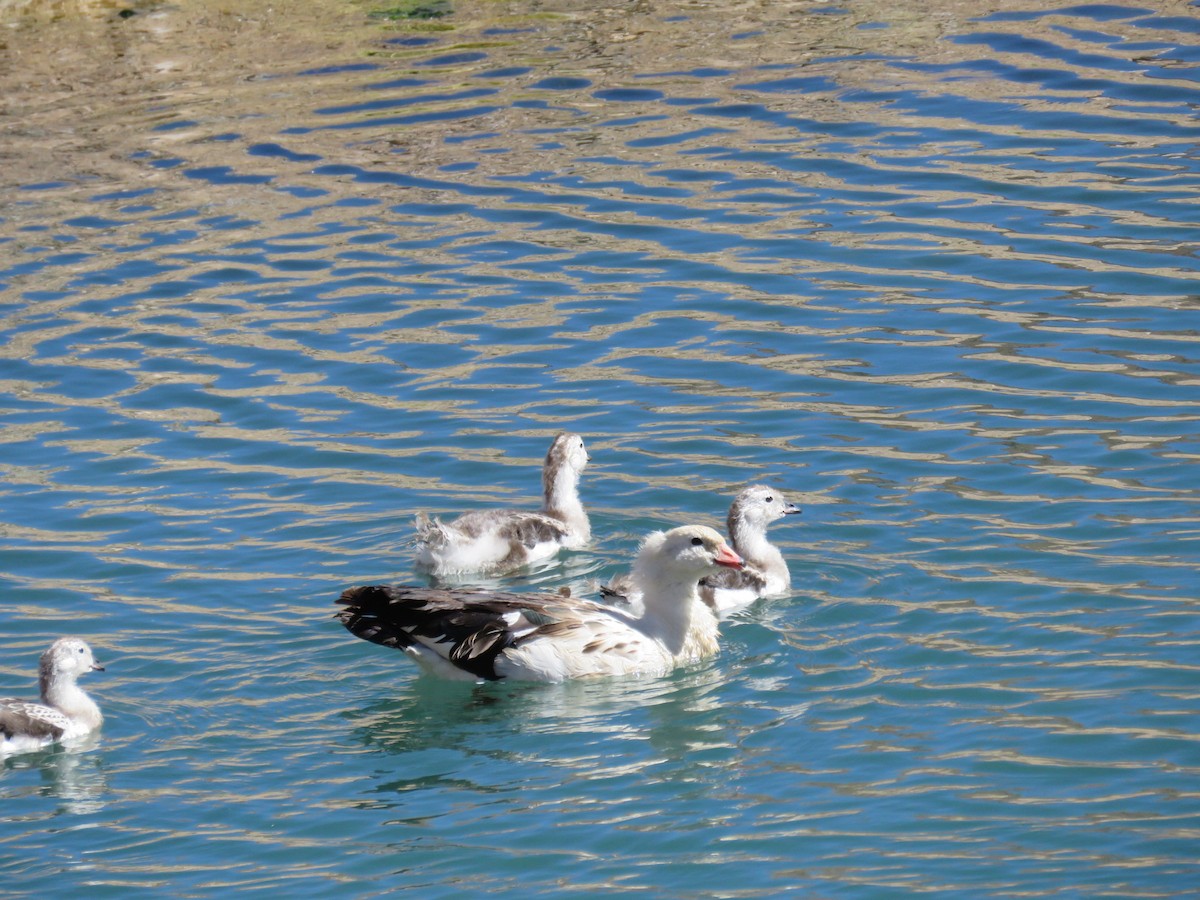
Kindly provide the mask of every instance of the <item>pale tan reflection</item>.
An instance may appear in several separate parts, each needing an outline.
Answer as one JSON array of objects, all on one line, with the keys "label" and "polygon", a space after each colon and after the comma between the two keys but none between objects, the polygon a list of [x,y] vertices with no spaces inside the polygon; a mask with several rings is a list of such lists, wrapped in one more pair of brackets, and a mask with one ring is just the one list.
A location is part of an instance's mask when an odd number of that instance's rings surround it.
[{"label": "pale tan reflection", "polygon": [[[1090,391],[1021,388],[1015,385],[990,383],[951,372],[928,372],[887,375],[872,374],[861,360],[823,357],[801,354],[777,354],[752,357],[723,354],[717,346],[706,344],[694,349],[684,345],[657,348],[613,349],[593,363],[596,371],[602,363],[651,355],[705,362],[723,361],[754,365],[824,380],[904,385],[919,388],[954,389],[1026,397],[1045,397],[1170,408],[1191,409],[1188,399],[1163,396],[1136,399]],[[1079,371],[1158,378],[1171,384],[1180,381],[1180,374],[1168,370],[1156,371],[1125,363],[1095,363],[1042,359],[1014,347],[1010,353],[982,350],[969,354],[972,358]],[[872,417],[914,430],[959,430],[962,425],[925,422],[908,414],[845,407],[853,419],[868,420]],[[585,332],[567,335],[611,344],[619,333],[650,327],[653,316],[645,313],[623,322],[594,327]],[[886,343],[882,339],[860,338],[854,329],[807,329],[772,324],[770,329],[800,337],[817,334],[825,338],[841,336],[863,343]],[[922,338],[920,343],[974,344],[980,340],[977,334],[932,333],[921,331],[902,331],[898,336]],[[947,308],[947,312],[1011,320],[1030,327],[1041,320],[1037,317],[1005,311]],[[713,322],[716,330],[741,327],[734,316],[699,311],[674,313],[681,318]],[[746,398],[771,406],[766,393],[746,391]],[[1004,431],[977,426],[978,433],[1003,437]],[[785,400],[788,407],[810,408],[793,396]],[[719,392],[719,386],[711,382],[697,382],[705,391]],[[637,382],[639,376],[624,368],[621,375]],[[784,395],[774,395],[782,406]],[[1027,433],[1014,428],[1012,434]]]},{"label": "pale tan reflection", "polygon": [[[406,31],[334,0],[321,0],[285,10],[262,0],[246,0],[236,16],[214,16],[200,0],[186,0],[119,19],[116,2],[6,2],[0,13],[14,30],[13,64],[0,78],[13,113],[6,137],[15,149],[7,178],[23,184],[55,180],[67,171],[95,172],[106,185],[142,185],[173,193],[182,206],[247,211],[261,223],[274,223],[295,201],[267,186],[195,184],[174,169],[148,169],[130,159],[140,149],[185,157],[189,167],[229,164],[228,147],[209,138],[234,130],[244,142],[279,142],[283,123],[315,128],[285,140],[324,161],[411,171],[444,179],[440,167],[467,160],[479,168],[454,173],[453,180],[481,184],[536,169],[580,173],[580,186],[545,187],[549,193],[603,195],[632,173],[595,161],[605,156],[626,158],[631,140],[649,142],[647,161],[675,165],[681,148],[671,144],[680,134],[728,125],[697,110],[673,108],[669,124],[639,113],[638,104],[608,105],[591,97],[595,90],[633,85],[732,103],[751,103],[804,120],[837,123],[868,119],[894,129],[976,127],[970,122],[921,118],[899,105],[838,102],[844,88],[893,89],[1054,110],[1056,97],[1078,101],[1078,91],[1033,90],[1001,78],[891,69],[895,54],[938,63],[972,62],[984,51],[947,37],[1003,29],[985,18],[1008,4],[986,0],[962,4],[934,19],[876,0],[831,16],[809,2],[761,4],[672,3],[619,9],[573,0],[549,12],[519,5],[461,4],[438,25],[439,54],[483,47],[484,59],[433,69],[438,86],[406,89],[411,97],[430,96],[426,108],[452,111],[495,102],[495,98],[445,98],[487,83],[509,92],[482,120],[410,121],[377,134],[371,122],[396,113],[363,106],[378,96],[363,91],[429,55],[384,41]],[[881,156],[927,159],[968,178],[1065,189],[1101,184],[1129,191],[1150,190],[1095,172],[1085,181],[1069,167],[1030,168],[971,160],[972,145],[950,139],[902,150],[863,139],[856,148],[839,153],[891,182],[899,171]],[[1137,63],[1139,30],[1122,21],[1105,22],[1114,39],[1100,47],[1060,27],[1064,16],[1045,16],[1021,22],[1021,34],[1056,46]],[[266,173],[344,196],[407,196],[426,192],[313,178],[288,160],[238,158],[245,171]],[[787,123],[735,119],[730,144],[751,145],[786,139],[788,153],[819,153],[823,138]],[[1148,99],[1135,114],[1101,95],[1087,99],[1086,109],[1113,122],[1111,138],[1135,151],[1156,138],[1141,138],[1125,124],[1154,106]],[[824,190],[852,187],[826,172],[781,173],[768,162],[740,161],[737,169],[744,178],[763,176]],[[762,212],[767,222],[737,225],[737,233],[771,234],[813,221],[777,205],[746,200],[745,208]],[[754,87],[773,78],[772,65],[831,80],[833,89],[772,93]],[[582,91],[538,91],[540,47],[561,45],[552,74],[587,79]],[[1145,80],[1135,64],[1125,68],[1075,66],[1078,75],[1141,85]],[[383,69],[293,76],[307,64],[359,62],[367,52]],[[729,205],[730,196],[691,182],[686,203],[714,208]],[[986,256],[1012,252],[968,239],[942,237],[942,246]],[[844,232],[825,237],[846,246],[887,245],[889,238]],[[527,79],[475,79],[489,70],[534,62]],[[988,50],[1016,68],[1037,69],[1047,64],[1040,56]],[[1160,221],[1147,208],[1103,213],[1134,223]],[[1049,214],[1088,208],[1058,199],[1032,204]],[[1158,11],[1186,18],[1191,8],[1184,0],[1167,0]],[[729,75],[703,78],[690,75],[699,59]],[[730,32],[760,29],[772,39],[730,41]],[[498,40],[483,33],[491,26],[531,30]],[[962,193],[932,191],[931,199],[962,203]],[[540,129],[553,129],[568,146],[552,148]],[[1102,258],[1074,263],[1100,272],[1111,268]],[[1021,126],[991,126],[995,132],[1026,136]],[[879,200],[876,215],[885,223],[892,200]],[[1093,242],[1092,237],[1055,237],[1064,245]],[[722,135],[709,135],[698,146],[721,146]],[[1175,122],[1181,115],[1163,103],[1163,119]],[[511,103],[525,99],[549,103],[519,109]],[[808,195],[796,196],[796,211],[812,205]],[[1028,257],[1053,260],[1073,256],[1067,248],[1060,254]],[[1157,164],[1165,176],[1177,171],[1165,160]],[[1187,42],[1168,28],[1156,35]]]},{"label": "pale tan reflection", "polygon": [[[970,720],[985,723],[991,727],[1035,730],[1041,733],[1095,736],[1118,736],[1136,739],[1161,739],[1194,742],[1200,742],[1200,733],[1186,731],[1178,728],[1161,727],[1157,728],[1141,725],[1137,727],[1119,727],[1113,726],[1089,727],[1062,716],[1049,717],[1008,712],[982,719]],[[1159,764],[1130,762],[1122,764],[1129,768],[1155,767]],[[1198,671],[1200,667],[1180,666],[1182,671]],[[1118,699],[1122,692],[1114,690],[1111,694],[1103,695]],[[1079,765],[1080,761],[1076,759],[1064,764]],[[1192,771],[1200,773],[1200,765],[1196,765]],[[1106,658],[1102,664],[1108,666],[1111,662]]]},{"label": "pale tan reflection", "polygon": [[[422,253],[427,263],[499,278],[513,277],[506,265],[462,259],[454,250],[498,236],[538,242],[569,252],[615,248],[661,256],[655,240],[581,233],[570,224],[642,225],[662,206],[762,213],[760,223],[703,222],[704,231],[761,237],[814,233],[827,213],[811,200],[811,188],[835,192],[855,186],[827,172],[792,173],[762,159],[722,161],[719,150],[778,146],[784,157],[830,158],[825,134],[747,119],[715,120],[699,110],[673,107],[670,119],[613,126],[609,120],[640,108],[597,101],[594,90],[633,85],[728,103],[745,102],[819,123],[854,121],[862,109],[837,102],[836,92],[769,94],[752,86],[772,77],[760,64],[808,62],[804,74],[824,75],[841,86],[899,87],[1013,102],[1014,86],[1001,80],[894,71],[886,60],[824,60],[830,46],[895,53],[898,46],[943,63],[974,59],[980,50],[944,38],[997,27],[972,21],[1005,4],[969,2],[935,21],[879,2],[857,5],[849,15],[817,16],[808,4],[695,4],[628,10],[568,2],[559,16],[536,15],[538,44],[557,38],[571,51],[555,73],[585,76],[592,83],[578,92],[540,92],[527,83],[497,80],[502,108],[478,121],[407,124],[379,137],[372,121],[390,113],[362,109],[376,94],[363,90],[395,76],[397,67],[332,77],[296,77],[297,60],[354,58],[394,32],[323,2],[283,13],[251,0],[244,18],[206,16],[203,5],[188,1],[118,23],[111,3],[8,4],[2,11],[30,16],[16,23],[15,66],[0,76],[17,114],[5,127],[19,153],[4,177],[25,184],[79,170],[97,174],[97,181],[37,198],[11,222],[67,217],[37,204],[84,202],[89,212],[113,210],[123,203],[89,200],[101,188],[152,187],[170,204],[247,218],[254,238],[272,237],[305,259],[337,260],[347,247],[304,232],[346,219],[340,198],[383,199],[355,225],[400,239],[414,232],[442,238],[487,231]],[[981,391],[1011,399],[1028,396],[1185,408],[1188,401],[1159,396],[1143,402],[1104,393],[1022,389],[973,381],[953,372],[876,376],[854,359],[823,359],[797,354],[748,361],[732,350],[686,345],[640,351],[698,363],[730,361],[827,381]],[[327,332],[377,331],[380,341],[457,345],[464,335],[444,329],[396,329],[408,310],[322,318],[312,309],[243,305],[231,334],[209,334],[208,346],[268,347],[320,359],[380,363],[387,359],[366,349],[333,353],[265,333],[263,322]],[[760,409],[809,409],[897,428],[933,431],[959,429],[878,407],[836,403],[791,392],[731,391],[714,382],[645,378],[626,362],[639,354],[616,352],[557,375],[667,385],[683,393],[719,396]],[[532,169],[573,177],[573,182],[543,179],[532,202],[494,192],[480,202],[510,211],[531,204],[569,216],[568,226],[532,232],[519,223],[482,224],[471,212],[413,220],[387,206],[396,202],[463,203],[458,186],[494,188],[510,174],[532,185]],[[973,162],[970,147],[932,141],[900,152],[868,141],[838,154],[889,181],[905,168],[879,158],[940,154],[947,173],[1056,187],[1080,187],[1079,175]],[[207,410],[131,411],[110,400],[77,399],[25,383],[25,394],[55,404],[103,406],[131,418],[213,426],[213,436],[306,443],[286,435],[225,429]],[[193,167],[230,163],[229,145],[208,139],[226,130],[241,134],[234,156],[238,169],[321,190],[323,196],[301,203],[270,185],[195,184],[179,173]],[[712,169],[713,183],[689,182],[683,196],[600,213],[587,207],[599,198],[629,198],[643,185],[670,185],[669,167]],[[565,327],[566,318],[555,303],[484,309],[461,325]],[[530,22],[530,10],[463,6],[438,52],[450,52],[492,21]],[[313,176],[309,170],[325,161],[430,178],[434,185],[416,188]],[[320,383],[293,379],[255,389],[214,389],[203,376],[180,376],[175,383],[200,383],[215,396],[267,396],[275,403],[320,394]],[[1171,373],[1148,367],[1039,361],[985,346],[976,358],[1166,380]],[[437,71],[438,87],[413,91],[416,99],[475,85],[474,74],[509,61],[503,45],[489,41],[487,61]],[[95,321],[81,314],[76,322],[16,333],[4,352],[35,359],[43,343],[62,341]],[[486,381],[490,367],[507,353],[543,349],[550,344],[503,350],[476,349],[474,360],[417,381],[422,388],[446,377]],[[338,392],[340,398],[384,409],[456,411],[467,404]],[[299,166],[244,154],[244,145],[256,140],[285,143],[322,158]],[[57,290],[108,261],[102,256],[63,267],[45,279],[17,278],[17,284]],[[1058,201],[1031,205],[1048,213],[1094,213],[1137,224],[1161,222],[1151,211],[1112,212]],[[784,202],[771,204],[719,189],[732,177],[770,179]],[[894,128],[947,128],[947,122],[869,105],[869,118]],[[945,304],[944,311],[1053,331],[1037,316]],[[1048,17],[1021,26],[1055,45],[1096,50]],[[910,195],[864,201],[875,224],[903,233],[909,225],[893,210]],[[140,224],[80,235],[86,250],[141,241]],[[1009,254],[1011,249],[962,235],[936,238],[944,250],[983,256]],[[696,254],[732,273],[762,272],[777,264],[719,251]],[[813,237],[845,247],[892,246],[891,234],[864,235],[827,229]],[[857,455],[951,462],[939,454],[913,454],[878,445],[826,448]],[[564,339],[614,340],[651,320],[638,316],[632,323],[561,334]],[[930,188],[920,194],[930,203],[951,205],[932,225],[956,226],[952,205],[980,198]],[[422,279],[432,300],[463,303],[451,273]],[[1109,487],[1131,487],[1086,466],[1043,470]],[[141,312],[171,310],[172,301],[149,302],[104,324],[138,331]],[[46,363],[114,370],[127,363],[65,354],[44,357]],[[770,26],[772,41],[729,42],[730,23]],[[228,251],[229,231],[200,231],[187,251]],[[1083,233],[1055,237],[1063,252],[1025,255],[1051,264],[1092,240]],[[145,148],[182,159],[179,168],[151,169],[128,158]],[[1008,428],[965,426],[978,435],[1005,437],[1051,433],[1018,424]],[[731,75],[701,79],[685,74],[700,53]],[[506,43],[513,59],[538,67],[542,58],[516,37]],[[373,57],[406,70],[418,52],[397,49]],[[214,354],[196,353],[187,358],[214,369],[242,365]],[[513,404],[501,410],[471,411],[480,418],[532,411],[534,404]],[[683,131],[715,124],[721,133],[676,143]],[[978,336],[911,332],[942,343],[966,343]],[[542,99],[561,109],[516,109],[513,99]],[[929,301],[891,290],[886,302],[928,305]],[[1125,114],[1094,98],[1119,132]],[[553,128],[562,148],[546,148],[537,127]],[[238,261],[264,278],[281,278],[268,265]],[[730,318],[695,313],[719,330],[736,325]],[[194,295],[235,304],[231,288]],[[814,297],[755,298],[758,302],[822,303]],[[1029,68],[1045,64],[1034,56],[1012,55],[1007,61]],[[478,168],[447,175],[439,167],[466,160]],[[153,325],[159,333],[186,336],[190,326]],[[843,273],[874,271],[869,262],[845,262]],[[118,454],[120,448],[78,442],[71,447]],[[282,127],[296,124],[317,130],[281,138]],[[646,163],[641,168],[601,161],[603,155]],[[123,288],[100,288],[88,298],[119,297]],[[1137,75],[1104,70],[1097,77],[1136,81]],[[453,110],[457,101],[427,99],[430,108]],[[1086,269],[1104,270],[1103,260],[1070,260]],[[875,340],[848,332],[819,332],[867,343]],[[692,411],[681,403],[663,413],[684,418]],[[47,240],[18,233],[18,248]],[[138,391],[167,377],[138,376]],[[665,21],[675,8],[689,18],[684,24]],[[1003,229],[984,223],[972,225],[993,237]],[[859,29],[867,20],[890,24],[888,29]],[[1116,39],[1104,52],[1129,56]],[[199,266],[187,266],[170,278],[189,278]],[[70,315],[72,301],[46,301]],[[1146,139],[1118,135],[1133,150]],[[411,302],[414,285],[396,286]],[[1117,179],[1091,175],[1116,190]],[[153,129],[194,119],[186,128]],[[300,206],[305,218],[283,220]],[[1111,23],[1117,39],[1129,26]],[[1167,3],[1184,15],[1187,3]]]}]

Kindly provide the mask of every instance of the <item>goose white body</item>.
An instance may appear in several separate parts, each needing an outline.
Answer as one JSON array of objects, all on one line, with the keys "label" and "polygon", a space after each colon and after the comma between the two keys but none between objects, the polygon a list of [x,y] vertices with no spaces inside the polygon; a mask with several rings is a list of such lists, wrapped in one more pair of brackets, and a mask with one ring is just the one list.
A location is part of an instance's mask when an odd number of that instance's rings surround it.
[{"label": "goose white body", "polygon": [[408,652],[425,671],[444,677],[477,680],[505,679],[556,682],[579,678],[625,675],[651,676],[665,674],[680,665],[715,654],[718,649],[718,622],[712,610],[699,598],[698,580],[722,567],[737,568],[742,562],[715,530],[701,526],[686,526],[648,536],[639,553],[632,574],[645,599],[640,614],[569,596],[381,585],[352,588],[341,594],[338,617],[352,634],[369,641]]},{"label": "goose white body", "polygon": [[563,548],[574,549],[585,545],[591,537],[590,523],[578,494],[579,479],[589,460],[582,438],[577,434],[563,433],[556,437],[547,454],[543,467],[543,504],[541,510],[531,511],[498,509],[470,511],[447,523],[421,513],[416,517],[417,547],[414,563],[417,568],[436,576],[475,573],[499,574],[550,558]]},{"label": "goose white body", "polygon": [[[781,551],[767,538],[767,528],[773,522],[786,516],[801,513],[800,508],[788,501],[781,492],[762,485],[751,485],[740,492],[731,504],[727,518],[727,528],[733,550],[744,559],[745,565],[739,569],[723,569],[706,577],[700,587],[701,598],[721,616],[726,616],[764,597],[778,596],[787,592],[791,584],[790,571]],[[601,594],[635,610],[642,602],[641,595],[629,574],[624,574],[602,586]]]},{"label": "goose white body", "polygon": [[41,655],[39,669],[40,701],[30,701],[11,698],[0,699],[0,756],[39,749],[60,741],[67,741],[87,734],[99,728],[103,718],[98,706],[77,684],[77,677],[91,671],[102,671],[103,667],[97,663],[89,646],[79,638],[68,637],[58,639]]}]

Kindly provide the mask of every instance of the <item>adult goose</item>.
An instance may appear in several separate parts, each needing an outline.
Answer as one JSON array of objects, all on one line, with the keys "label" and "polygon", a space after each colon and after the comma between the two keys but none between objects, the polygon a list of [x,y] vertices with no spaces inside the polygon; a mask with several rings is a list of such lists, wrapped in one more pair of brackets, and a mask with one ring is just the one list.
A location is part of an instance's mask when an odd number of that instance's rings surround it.
[{"label": "adult goose", "polygon": [[578,494],[579,479],[589,460],[583,439],[576,433],[560,433],[551,444],[543,466],[543,506],[538,512],[500,509],[470,511],[447,523],[421,513],[416,516],[417,550],[414,561],[416,567],[435,576],[479,572],[497,575],[552,556],[561,548],[574,549],[587,543],[591,536],[590,524]]},{"label": "adult goose", "polygon": [[429,673],[457,679],[557,682],[576,678],[625,675],[657,676],[718,652],[717,618],[698,595],[698,580],[724,567],[738,569],[743,563],[716,531],[704,526],[685,526],[647,536],[633,566],[633,578],[645,599],[639,616],[609,605],[566,596],[379,585],[350,588],[340,596],[338,618],[356,637],[407,652]]},{"label": "adult goose", "polygon": [[25,752],[43,747],[56,742],[86,735],[99,727],[103,717],[96,704],[76,683],[80,675],[93,671],[103,671],[103,667],[97,663],[88,644],[76,637],[65,637],[57,640],[41,655],[39,668],[40,702],[8,698],[0,699],[0,755]]},{"label": "adult goose", "polygon": [[[701,596],[721,617],[748,605],[757,599],[786,593],[790,588],[791,581],[789,569],[781,552],[767,537],[767,526],[783,517],[800,513],[802,509],[792,503],[779,491],[763,485],[751,485],[742,490],[731,504],[727,519],[727,528],[733,550],[744,559],[745,565],[737,570],[721,570],[705,578],[700,589]],[[607,599],[625,603],[635,607],[642,601],[634,581],[626,574],[616,578],[601,587],[601,592]]]}]

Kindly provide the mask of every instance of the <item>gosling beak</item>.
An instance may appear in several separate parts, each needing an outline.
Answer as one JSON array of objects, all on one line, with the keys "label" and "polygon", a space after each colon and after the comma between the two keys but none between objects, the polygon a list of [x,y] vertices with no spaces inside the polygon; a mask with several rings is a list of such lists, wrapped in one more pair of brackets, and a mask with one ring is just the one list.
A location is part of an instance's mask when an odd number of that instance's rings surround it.
[{"label": "gosling beak", "polygon": [[726,544],[722,543],[717,549],[714,559],[714,563],[718,565],[735,569],[741,569],[743,566],[743,559]]},{"label": "gosling beak", "polygon": [[789,502],[784,509],[784,515],[798,514],[802,513],[802,508],[794,504]]},{"label": "gosling beak", "polygon": [[98,662],[93,662],[91,669],[91,671],[105,671],[105,667]]}]

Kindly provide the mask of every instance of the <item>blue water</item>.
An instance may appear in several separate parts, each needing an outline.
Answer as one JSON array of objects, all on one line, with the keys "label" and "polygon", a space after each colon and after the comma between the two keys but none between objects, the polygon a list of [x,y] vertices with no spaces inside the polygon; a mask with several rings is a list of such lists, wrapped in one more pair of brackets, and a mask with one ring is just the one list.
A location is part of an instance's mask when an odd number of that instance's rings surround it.
[{"label": "blue water", "polygon": [[[721,5],[459,5],[437,20],[393,20],[354,6],[312,40],[286,22],[201,16],[187,3],[129,17],[21,25],[27,42],[92,30],[112,80],[88,76],[74,95],[31,79],[11,99],[0,243],[0,694],[33,693],[37,654],[60,632],[84,635],[108,668],[86,682],[108,717],[94,741],[0,762],[0,881],[7,896],[421,895],[724,897],[1179,897],[1200,886],[1200,583],[1200,264],[1200,14],[1193,4]],[[720,526],[732,494],[754,480],[778,486],[805,509],[771,531],[790,561],[795,591],[727,622],[720,658],[664,678],[543,686],[445,684],[420,677],[402,655],[353,639],[330,616],[344,586],[412,579],[411,515],[538,501],[540,457],[561,429],[583,433],[593,458],[581,484],[595,543],[504,584],[582,592],[621,569],[647,530],[694,521]],[[223,43],[208,67],[193,43],[203,28],[231,28]]]}]

